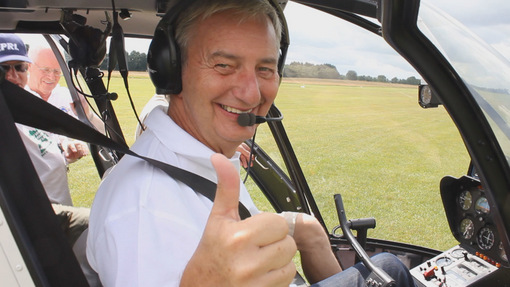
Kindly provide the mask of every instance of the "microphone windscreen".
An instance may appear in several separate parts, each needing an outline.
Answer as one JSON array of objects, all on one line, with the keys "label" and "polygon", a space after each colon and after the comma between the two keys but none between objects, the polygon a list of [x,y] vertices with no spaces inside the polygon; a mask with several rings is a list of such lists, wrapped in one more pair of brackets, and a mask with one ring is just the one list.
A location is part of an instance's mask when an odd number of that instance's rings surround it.
[{"label": "microphone windscreen", "polygon": [[244,113],[239,115],[237,121],[239,125],[244,127],[247,126],[251,126],[255,124],[256,122],[256,117],[254,114],[250,113]]}]

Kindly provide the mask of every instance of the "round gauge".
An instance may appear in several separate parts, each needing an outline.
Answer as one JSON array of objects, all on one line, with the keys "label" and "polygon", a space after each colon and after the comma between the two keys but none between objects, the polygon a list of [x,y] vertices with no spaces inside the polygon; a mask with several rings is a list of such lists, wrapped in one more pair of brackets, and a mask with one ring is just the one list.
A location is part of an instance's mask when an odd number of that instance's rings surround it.
[{"label": "round gauge", "polygon": [[460,224],[460,231],[462,238],[467,240],[471,239],[474,233],[474,224],[472,220],[468,218],[466,218],[462,220]]},{"label": "round gauge", "polygon": [[493,231],[488,227],[484,227],[479,231],[478,236],[478,245],[480,249],[485,250],[489,250],[493,247],[495,239],[495,236]]},{"label": "round gauge", "polygon": [[498,247],[498,251],[501,259],[506,262],[508,262],[508,259],[502,242],[500,242]]},{"label": "round gauge", "polygon": [[467,252],[463,249],[459,248],[454,250],[449,254],[452,256],[452,257],[458,259],[464,257],[464,253]]},{"label": "round gauge", "polygon": [[483,214],[488,214],[490,211],[490,207],[488,201],[486,197],[480,197],[477,201],[476,200],[475,209],[478,213]]},{"label": "round gauge", "polygon": [[452,263],[452,259],[448,257],[444,256],[446,257],[441,257],[436,260],[436,264],[438,267],[447,266],[451,264]]},{"label": "round gauge", "polygon": [[459,196],[458,200],[461,208],[463,209],[461,210],[467,210],[471,207],[472,203],[472,195],[470,191],[466,190],[464,190]]}]

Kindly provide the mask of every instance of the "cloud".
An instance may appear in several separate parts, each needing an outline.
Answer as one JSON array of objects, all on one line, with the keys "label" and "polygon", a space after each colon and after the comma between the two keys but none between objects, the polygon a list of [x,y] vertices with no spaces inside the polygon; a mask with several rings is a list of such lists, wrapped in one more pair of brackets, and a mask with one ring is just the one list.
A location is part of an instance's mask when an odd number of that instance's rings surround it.
[{"label": "cloud", "polygon": [[[287,59],[287,63],[294,61],[336,65],[340,74],[345,74],[349,70],[354,70],[360,75],[376,76],[383,75],[389,78],[397,77],[403,79],[413,76],[420,78],[418,73],[380,37],[357,26],[325,13],[290,1],[286,8],[285,13],[289,27],[291,42]],[[466,26],[500,53],[507,59],[510,59],[510,20],[507,15],[510,10],[510,0],[422,0],[443,9]],[[150,42],[146,39],[138,39],[126,38],[126,47],[128,52],[134,50],[146,53]]]},{"label": "cloud", "polygon": [[384,75],[390,78],[396,77],[404,78],[417,75],[413,68],[394,51],[381,37],[345,21],[325,13],[292,2],[287,5],[285,12],[290,32],[291,42],[287,59],[288,63],[295,61],[302,62],[308,62],[316,64],[328,63],[336,66],[340,74],[345,74],[350,70],[356,71],[358,75],[366,75],[373,76]]},{"label": "cloud", "polygon": [[[412,76],[420,78],[417,72],[380,37],[359,27],[330,15],[290,1],[285,10],[286,17],[289,26],[291,41],[287,62],[297,61],[318,64],[326,63],[335,65],[340,73],[344,74],[349,70],[354,70],[360,75],[366,75],[373,76],[384,75],[391,79],[392,77],[405,78]],[[510,0],[447,0],[429,0],[432,4],[445,10],[461,22],[508,59],[510,59],[510,22],[506,15],[510,9]]]}]

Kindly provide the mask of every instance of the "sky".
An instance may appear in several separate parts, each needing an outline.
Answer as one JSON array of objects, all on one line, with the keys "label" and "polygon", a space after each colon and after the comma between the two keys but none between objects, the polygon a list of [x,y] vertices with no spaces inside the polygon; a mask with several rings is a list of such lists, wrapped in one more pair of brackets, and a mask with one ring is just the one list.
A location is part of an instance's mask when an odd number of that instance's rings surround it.
[{"label": "sky", "polygon": [[[285,9],[291,42],[286,62],[307,62],[315,64],[330,64],[335,65],[340,74],[344,75],[350,70],[356,71],[358,75],[365,75],[375,77],[379,75],[384,75],[389,79],[396,77],[402,80],[412,76],[422,78],[416,71],[381,38],[363,29],[327,14],[293,2],[289,2]],[[510,59],[510,9],[510,0],[428,0],[428,2],[442,9],[466,26],[505,57]],[[137,41],[133,47],[142,53],[148,50],[148,41]]]},{"label": "sky", "polygon": [[[287,64],[295,61],[317,64],[330,64],[335,65],[340,74],[344,75],[350,70],[356,71],[358,75],[365,75],[375,77],[379,75],[384,75],[389,79],[396,77],[402,80],[412,76],[421,78],[418,73],[381,38],[363,29],[327,14],[290,1],[284,10],[288,24],[291,43],[287,57]],[[442,9],[466,26],[505,57],[510,59],[510,8],[510,0],[421,0],[426,1]],[[134,50],[146,53],[149,45],[149,40],[134,40],[126,38],[126,48],[128,52]]]},{"label": "sky", "polygon": [[[287,64],[293,61],[306,62],[317,64],[326,63],[335,65],[340,74],[344,75],[350,70],[356,71],[358,75],[367,75],[375,77],[379,75],[384,75],[390,79],[395,77],[404,79],[411,76],[421,78],[418,73],[381,38],[354,25],[335,18],[327,14],[309,9],[299,4],[290,2],[286,7],[285,12],[290,31],[291,43],[287,59]],[[506,0],[430,0],[428,2],[442,9],[466,26],[508,59],[510,59],[510,16],[510,1]],[[321,30],[317,29],[317,25],[322,26]]]}]

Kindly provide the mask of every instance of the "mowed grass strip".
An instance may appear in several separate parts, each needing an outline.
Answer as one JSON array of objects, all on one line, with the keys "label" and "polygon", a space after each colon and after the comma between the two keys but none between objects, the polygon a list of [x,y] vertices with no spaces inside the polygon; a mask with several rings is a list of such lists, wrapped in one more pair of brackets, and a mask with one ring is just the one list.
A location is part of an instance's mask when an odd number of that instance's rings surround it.
[{"label": "mowed grass strip", "polygon": [[[447,249],[456,243],[449,230],[439,194],[439,181],[444,175],[461,176],[467,172],[469,157],[459,135],[450,118],[442,107],[424,110],[417,105],[417,87],[375,83],[304,79],[284,79],[276,103],[284,115],[284,125],[329,230],[338,224],[333,198],[334,193],[342,194],[348,218],[376,217],[377,228],[368,232],[370,237],[399,241],[440,249]],[[100,181],[89,157],[71,165],[70,182],[74,201],[76,206],[90,206]],[[133,142],[136,122],[120,78],[115,74],[109,89],[118,92],[119,98],[114,105],[129,145]],[[131,94],[139,112],[155,91],[147,75],[137,74],[130,79]],[[267,126],[263,124],[258,131],[256,141],[283,167]],[[272,207],[249,179],[247,185],[257,205],[264,211],[272,211]]]}]

